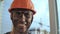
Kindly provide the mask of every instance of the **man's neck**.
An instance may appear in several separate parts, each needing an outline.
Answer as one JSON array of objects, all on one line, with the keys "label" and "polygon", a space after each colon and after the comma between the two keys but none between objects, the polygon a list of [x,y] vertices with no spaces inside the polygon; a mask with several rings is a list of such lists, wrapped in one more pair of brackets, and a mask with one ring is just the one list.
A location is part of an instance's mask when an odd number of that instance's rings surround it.
[{"label": "man's neck", "polygon": [[13,28],[13,31],[12,29],[11,34],[28,34],[28,32],[19,32]]}]

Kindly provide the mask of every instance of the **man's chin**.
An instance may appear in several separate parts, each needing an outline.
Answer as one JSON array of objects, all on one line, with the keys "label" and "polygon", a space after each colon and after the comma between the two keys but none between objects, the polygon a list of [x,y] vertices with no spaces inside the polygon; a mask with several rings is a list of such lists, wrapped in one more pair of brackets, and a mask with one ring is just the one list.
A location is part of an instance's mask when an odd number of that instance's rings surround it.
[{"label": "man's chin", "polygon": [[26,29],[21,28],[23,29],[19,28],[17,28],[17,31],[22,33],[27,31],[26,30]]},{"label": "man's chin", "polygon": [[27,29],[26,26],[20,26],[20,25],[16,27],[16,31],[17,30],[20,32],[26,32]]}]

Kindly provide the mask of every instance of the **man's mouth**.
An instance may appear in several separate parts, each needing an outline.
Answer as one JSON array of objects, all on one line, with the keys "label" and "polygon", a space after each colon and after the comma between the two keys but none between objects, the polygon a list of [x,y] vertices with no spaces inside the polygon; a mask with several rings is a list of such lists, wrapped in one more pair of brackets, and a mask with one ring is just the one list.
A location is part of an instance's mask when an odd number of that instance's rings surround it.
[{"label": "man's mouth", "polygon": [[17,28],[18,27],[20,29],[25,29],[26,27],[26,25],[24,24],[18,24]]},{"label": "man's mouth", "polygon": [[23,21],[18,21],[16,22],[23,25],[24,23],[26,26],[27,22]]},{"label": "man's mouth", "polygon": [[26,25],[24,24],[18,24],[17,28],[18,28],[21,32],[26,31]]},{"label": "man's mouth", "polygon": [[21,21],[16,21],[15,23],[16,27],[17,27],[21,29],[25,28],[27,24],[27,22],[23,21],[25,22]]}]

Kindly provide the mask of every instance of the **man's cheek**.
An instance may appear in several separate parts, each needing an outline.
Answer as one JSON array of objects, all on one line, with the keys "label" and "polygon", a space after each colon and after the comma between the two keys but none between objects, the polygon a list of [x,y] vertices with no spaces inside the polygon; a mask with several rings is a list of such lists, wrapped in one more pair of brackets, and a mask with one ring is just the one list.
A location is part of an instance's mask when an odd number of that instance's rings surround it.
[{"label": "man's cheek", "polygon": [[13,26],[17,26],[17,23],[15,22],[13,22]]},{"label": "man's cheek", "polygon": [[29,21],[27,22],[31,22],[31,18],[27,19]]},{"label": "man's cheek", "polygon": [[31,24],[31,22],[30,20],[27,24],[27,28],[29,28]]},{"label": "man's cheek", "polygon": [[19,22],[15,19],[12,20],[13,26],[17,26],[19,24],[16,22]]}]

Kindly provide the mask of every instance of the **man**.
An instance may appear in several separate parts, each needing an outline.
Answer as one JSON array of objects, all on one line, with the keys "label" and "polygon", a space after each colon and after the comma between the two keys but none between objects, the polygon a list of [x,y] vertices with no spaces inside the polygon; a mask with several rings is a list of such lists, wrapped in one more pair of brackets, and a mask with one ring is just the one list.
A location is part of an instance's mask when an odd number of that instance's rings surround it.
[{"label": "man", "polygon": [[10,14],[13,25],[13,30],[11,32],[5,33],[8,34],[28,34],[28,30],[33,20],[33,16],[35,13],[33,5],[31,1],[32,0],[14,0],[13,3],[12,3],[10,8],[9,11],[11,15]]}]

